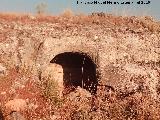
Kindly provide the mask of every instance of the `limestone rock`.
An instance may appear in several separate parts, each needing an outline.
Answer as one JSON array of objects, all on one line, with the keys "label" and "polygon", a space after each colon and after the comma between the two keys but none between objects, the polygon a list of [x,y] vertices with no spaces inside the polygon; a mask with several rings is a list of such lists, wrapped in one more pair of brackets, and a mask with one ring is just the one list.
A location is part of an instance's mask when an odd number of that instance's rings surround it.
[{"label": "limestone rock", "polygon": [[5,75],[6,73],[6,67],[2,66],[4,65],[0,63],[0,75]]},{"label": "limestone rock", "polygon": [[27,108],[27,104],[25,100],[21,99],[15,99],[8,101],[5,105],[7,112],[11,113],[13,111],[22,111],[26,109]]},{"label": "limestone rock", "polygon": [[10,120],[26,120],[22,114],[18,112],[13,112],[8,116]]},{"label": "limestone rock", "polygon": [[81,88],[82,87],[77,87],[76,90],[68,94],[68,98],[70,98],[72,100],[76,98],[76,97],[80,97],[84,99],[89,98],[93,97],[92,96],[90,92],[85,89]]}]

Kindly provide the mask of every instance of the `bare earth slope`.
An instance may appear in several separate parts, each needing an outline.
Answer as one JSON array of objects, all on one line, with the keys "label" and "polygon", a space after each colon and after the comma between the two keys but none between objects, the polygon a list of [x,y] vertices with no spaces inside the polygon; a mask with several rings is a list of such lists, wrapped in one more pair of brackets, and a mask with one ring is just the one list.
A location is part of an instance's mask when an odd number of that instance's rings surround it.
[{"label": "bare earth slope", "polygon": [[[24,15],[0,14],[0,105],[1,109],[0,111],[5,119],[12,119],[18,117],[19,119],[36,120],[40,119],[45,120],[65,119],[70,120],[79,120],[83,119],[88,120],[105,120],[109,119],[120,120],[128,119],[139,120],[160,120],[160,34],[160,22],[154,20],[150,17],[127,17],[99,14],[95,14],[87,16],[83,15],[75,16],[70,15],[56,16],[40,16]],[[51,60],[55,55],[67,51],[86,52],[98,66],[97,68],[100,74],[98,83],[102,86],[98,86],[97,94],[93,96],[86,90],[78,88],[67,95],[62,99],[55,95],[54,92],[55,85],[51,82],[46,83],[41,81],[41,74]]]}]

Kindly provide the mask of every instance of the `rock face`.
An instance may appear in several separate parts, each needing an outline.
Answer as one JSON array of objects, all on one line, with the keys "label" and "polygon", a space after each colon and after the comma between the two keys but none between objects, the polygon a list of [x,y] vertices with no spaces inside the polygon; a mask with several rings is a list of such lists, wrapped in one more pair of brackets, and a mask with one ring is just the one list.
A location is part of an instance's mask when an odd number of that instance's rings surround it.
[{"label": "rock face", "polygon": [[[103,82],[104,85],[109,85],[111,86],[118,92],[124,93],[130,95],[128,94],[133,94],[137,92],[141,92],[147,90],[149,91],[153,99],[157,99],[158,97],[157,88],[159,81],[160,74],[157,72],[159,71],[152,68],[149,66],[142,66],[135,64],[127,63],[122,66],[122,65],[118,67],[113,65],[107,66],[105,70],[106,70],[105,75],[106,77],[104,81]],[[158,69],[158,66],[157,67]]]}]

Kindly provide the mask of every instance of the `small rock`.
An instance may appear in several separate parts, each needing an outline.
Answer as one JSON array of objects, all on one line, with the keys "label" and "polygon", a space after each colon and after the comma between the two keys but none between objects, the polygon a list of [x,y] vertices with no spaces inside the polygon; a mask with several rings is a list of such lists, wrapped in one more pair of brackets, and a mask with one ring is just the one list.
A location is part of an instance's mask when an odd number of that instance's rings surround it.
[{"label": "small rock", "polygon": [[36,17],[32,15],[28,15],[28,18],[32,20],[35,20],[36,18]]},{"label": "small rock", "polygon": [[6,47],[9,47],[9,44],[5,44]]},{"label": "small rock", "polygon": [[53,115],[51,116],[50,117],[51,120],[55,120],[60,119],[60,116]]},{"label": "small rock", "polygon": [[16,91],[12,86],[10,90],[9,89],[9,94],[15,94],[16,92]]},{"label": "small rock", "polygon": [[0,62],[0,75],[5,75],[6,71],[6,67],[4,67]]},{"label": "small rock", "polygon": [[23,115],[20,114],[22,113],[16,112],[12,112],[9,117],[12,119],[10,120],[26,120]]},{"label": "small rock", "polygon": [[87,91],[87,90],[82,88],[78,86],[76,92],[78,93],[82,96],[88,97],[92,97],[91,93]]},{"label": "small rock", "polygon": [[1,95],[5,95],[7,93],[5,92],[1,92]]},{"label": "small rock", "polygon": [[29,103],[31,104],[28,104],[28,109],[30,109],[34,110],[39,106],[33,103]]},{"label": "small rock", "polygon": [[10,112],[9,113],[13,111],[22,111],[26,109],[27,105],[25,100],[21,99],[15,99],[11,100],[5,104],[6,110]]},{"label": "small rock", "polygon": [[21,88],[21,89],[25,87],[26,86],[21,83],[17,81],[11,86],[15,89],[20,88]]},{"label": "small rock", "polygon": [[97,40],[98,38],[98,36],[94,36],[94,40]]},{"label": "small rock", "polygon": [[79,96],[82,98],[91,98],[92,96],[90,92],[78,86],[75,91],[71,92],[68,96],[71,100],[75,99],[78,95]]},{"label": "small rock", "polygon": [[0,120],[4,120],[4,118],[1,108],[0,111]]}]

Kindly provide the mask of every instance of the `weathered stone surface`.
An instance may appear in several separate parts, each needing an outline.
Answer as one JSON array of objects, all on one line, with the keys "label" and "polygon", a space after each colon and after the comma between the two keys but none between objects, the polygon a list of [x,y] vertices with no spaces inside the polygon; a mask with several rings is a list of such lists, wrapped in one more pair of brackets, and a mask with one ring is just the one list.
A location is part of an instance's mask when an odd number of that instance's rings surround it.
[{"label": "weathered stone surface", "polygon": [[128,94],[132,93],[133,94],[137,92],[146,90],[150,91],[150,97],[151,95],[153,99],[157,99],[158,95],[156,91],[157,91],[157,87],[159,83],[159,77],[158,68],[157,70],[153,69],[149,66],[141,66],[136,64],[126,63],[126,64],[118,66],[114,65],[113,64],[105,67],[105,80],[103,80],[101,84],[105,85],[109,85],[113,87],[117,92],[127,93]]},{"label": "weathered stone surface", "polygon": [[6,67],[4,67],[4,65],[0,63],[0,75],[5,75],[6,73]]},{"label": "weathered stone surface", "polygon": [[0,109],[0,120],[4,120],[4,118],[1,108]]},{"label": "weathered stone surface", "polygon": [[5,105],[7,112],[10,113],[13,111],[22,111],[26,109],[27,108],[27,104],[25,100],[23,99],[15,99],[8,101]]},{"label": "weathered stone surface", "polygon": [[11,120],[28,120],[26,119],[25,118],[21,113],[17,112],[13,112],[7,117]]}]

